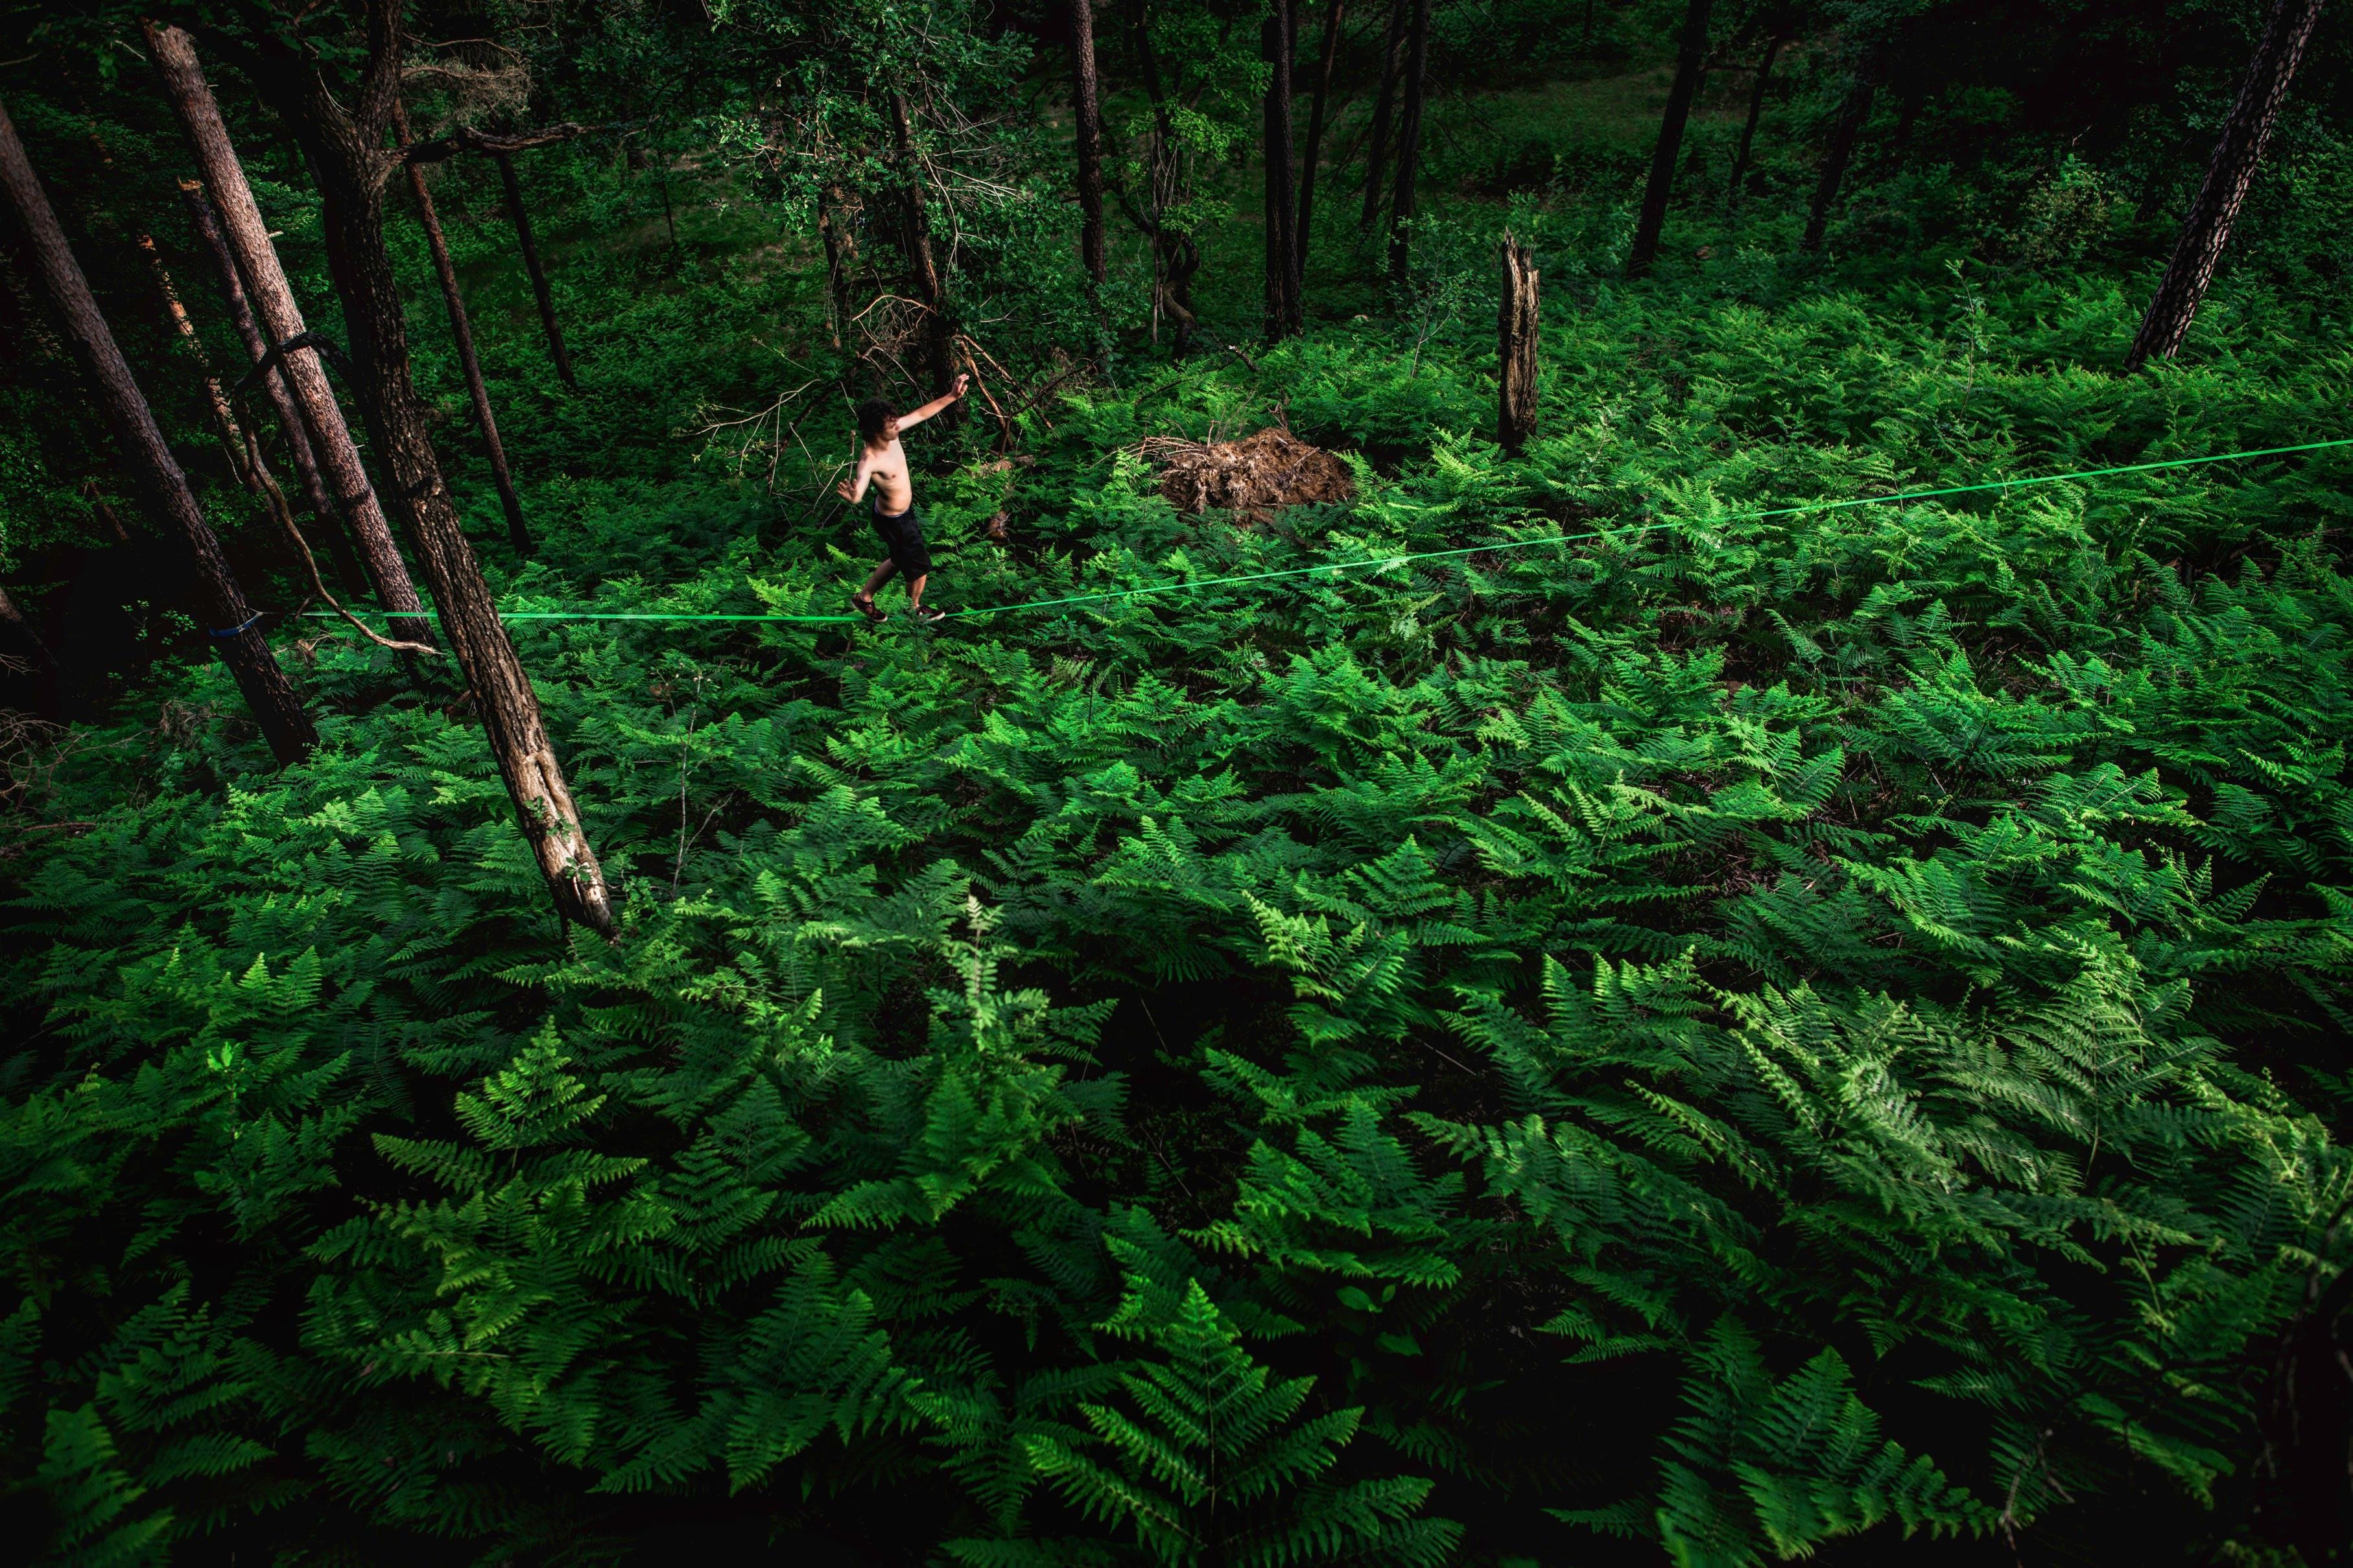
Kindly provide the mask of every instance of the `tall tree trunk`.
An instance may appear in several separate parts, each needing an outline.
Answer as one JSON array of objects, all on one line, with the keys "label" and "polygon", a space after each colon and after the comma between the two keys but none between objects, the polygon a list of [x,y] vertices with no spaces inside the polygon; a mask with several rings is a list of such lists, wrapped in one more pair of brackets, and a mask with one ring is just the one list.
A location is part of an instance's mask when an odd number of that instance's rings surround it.
[{"label": "tall tree trunk", "polygon": [[2126,372],[2137,371],[2150,358],[2170,359],[2183,342],[2210,283],[2321,9],[2321,0],[2276,0],[2162,279],[2126,360]]},{"label": "tall tree trunk", "polygon": [[1305,263],[1312,246],[1312,221],[1329,91],[1346,0],[1328,0],[1318,72],[1312,100],[1309,126],[1302,156],[1295,247],[1303,286]]},{"label": "tall tree trunk", "polygon": [[[306,504],[327,540],[344,586],[351,591],[363,590],[368,582],[322,479],[299,407],[280,369],[273,363],[260,378],[286,437],[289,457]],[[213,261],[229,318],[252,363],[259,363],[269,347],[255,318],[235,259],[200,181],[183,179],[179,183],[194,232]]]},{"label": "tall tree trunk", "polygon": [[[904,181],[904,237],[907,262],[926,312],[925,337],[933,395],[944,395],[952,386],[955,371],[954,333],[944,286],[931,243],[922,171],[913,141],[911,110],[903,93],[892,92],[890,100],[895,142]],[[939,417],[951,426],[957,421],[959,407],[952,404]]]},{"label": "tall tree trunk", "polygon": [[398,156],[383,146],[400,84],[399,0],[371,0],[366,10],[367,61],[355,90],[339,94],[322,74],[320,63],[275,37],[262,38],[253,77],[263,96],[296,131],[321,189],[328,260],[345,307],[362,403],[400,507],[432,584],[443,630],[470,684],[489,744],[552,898],[561,915],[607,935],[615,929],[610,894],[544,726],[539,704],[462,529],[429,437],[426,408],[411,380],[398,286],[382,226],[384,191]]},{"label": "tall tree trunk", "polygon": [[1392,203],[1389,249],[1389,273],[1392,285],[1402,289],[1409,277],[1410,256],[1410,226],[1416,211],[1416,184],[1426,77],[1430,0],[1414,0],[1408,59],[1404,80],[1404,101],[1398,141],[1395,193]]},{"label": "tall tree trunk", "polygon": [[1746,174],[1772,69],[1779,52],[1790,39],[1785,20],[1776,25],[1753,80],[1745,123],[1738,142],[1726,196],[1727,212],[1736,208],[1740,198],[1741,184]]},{"label": "tall tree trunk", "polygon": [[1273,0],[1273,12],[1261,24],[1261,52],[1272,69],[1264,100],[1265,335],[1272,342],[1296,333],[1301,328],[1293,168],[1290,0]]},{"label": "tall tree trunk", "polygon": [[1409,0],[1391,0],[1382,58],[1382,69],[1367,142],[1359,226],[1362,233],[1369,237],[1378,217],[1398,81],[1401,72]]},{"label": "tall tree trunk", "polygon": [[1073,102],[1076,129],[1077,189],[1082,209],[1082,260],[1089,279],[1098,287],[1107,280],[1102,154],[1102,127],[1091,0],[1071,0],[1072,37]]},{"label": "tall tree trunk", "polygon": [[[454,266],[422,166],[412,161],[404,166],[427,240],[478,426],[484,440],[492,477],[501,502],[512,545],[520,554],[530,555],[535,548],[518,498],[482,374]],[[404,146],[412,139],[404,108],[396,100],[393,123],[399,141]]]},{"label": "tall tree trunk", "polygon": [[1507,454],[1518,456],[1535,430],[1537,412],[1540,273],[1534,268],[1530,249],[1507,233],[1500,245],[1504,276],[1499,318],[1499,443]]},{"label": "tall tree trunk", "polygon": [[1809,218],[1799,247],[1802,252],[1819,251],[1846,170],[1857,141],[1870,113],[1877,86],[1868,66],[1852,81],[1839,111],[1810,205]]},{"label": "tall tree trunk", "polygon": [[52,301],[100,395],[102,407],[130,470],[159,523],[186,544],[193,563],[195,608],[219,657],[229,668],[280,765],[299,762],[318,741],[311,719],[271,651],[194,496],[90,292],[5,109],[0,103],[0,180],[22,221]]},{"label": "tall tree trunk", "polygon": [[1673,79],[1663,113],[1627,268],[1630,277],[1646,274],[1655,259],[1691,106],[1695,97],[1704,67],[1711,7],[1710,0],[1687,0]]},{"label": "tall tree trunk", "polygon": [[[273,348],[304,334],[305,325],[188,35],[177,27],[149,27],[150,47],[190,142],[227,242]],[[390,633],[401,640],[429,644],[436,641],[421,605],[315,348],[305,347],[279,356],[315,453],[346,518],[377,598],[396,617]]]},{"label": "tall tree trunk", "polygon": [[491,155],[499,171],[505,197],[554,366],[565,387],[577,391],[578,382],[562,332],[512,154],[496,150]]}]

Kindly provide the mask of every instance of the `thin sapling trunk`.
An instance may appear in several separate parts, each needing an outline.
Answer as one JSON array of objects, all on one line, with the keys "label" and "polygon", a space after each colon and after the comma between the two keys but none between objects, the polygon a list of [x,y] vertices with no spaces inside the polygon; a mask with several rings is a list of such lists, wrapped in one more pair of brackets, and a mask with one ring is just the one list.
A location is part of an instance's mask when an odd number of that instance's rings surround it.
[{"label": "thin sapling trunk", "polygon": [[1398,82],[1401,72],[1409,0],[1391,0],[1382,58],[1382,69],[1367,141],[1359,226],[1362,233],[1369,237],[1378,217]]},{"label": "thin sapling trunk", "polygon": [[1345,11],[1345,0],[1328,0],[1317,78],[1312,100],[1309,126],[1302,155],[1295,247],[1303,285],[1306,259],[1312,245],[1312,221],[1330,86]]},{"label": "thin sapling trunk", "polygon": [[[404,166],[427,240],[478,426],[483,438],[493,480],[501,502],[512,546],[521,554],[530,555],[534,548],[515,488],[483,376],[454,265],[421,164],[409,161]],[[396,101],[394,112],[395,131],[404,146],[411,138],[404,108]]]},{"label": "thin sapling trunk", "polygon": [[1416,211],[1416,187],[1427,66],[1430,0],[1414,0],[1408,63],[1405,73],[1403,110],[1398,141],[1395,193],[1392,204],[1389,247],[1389,272],[1392,287],[1402,289],[1409,275],[1411,224]]},{"label": "thin sapling trunk", "polygon": [[578,390],[577,377],[566,348],[512,154],[504,151],[492,151],[491,155],[499,171],[505,197],[555,369],[567,388]]}]

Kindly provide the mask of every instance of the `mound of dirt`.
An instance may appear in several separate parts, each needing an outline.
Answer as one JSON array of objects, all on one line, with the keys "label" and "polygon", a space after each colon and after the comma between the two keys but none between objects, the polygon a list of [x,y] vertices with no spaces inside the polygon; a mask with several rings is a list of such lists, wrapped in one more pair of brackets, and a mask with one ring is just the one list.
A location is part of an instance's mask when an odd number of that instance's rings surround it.
[{"label": "mound of dirt", "polygon": [[1204,443],[1169,437],[1148,437],[1143,445],[1144,455],[1162,467],[1158,489],[1178,510],[1197,513],[1212,509],[1230,510],[1238,516],[1262,519],[1277,509],[1295,504],[1348,500],[1355,493],[1350,469],[1339,458],[1298,438],[1286,429],[1271,426],[1238,441]]}]

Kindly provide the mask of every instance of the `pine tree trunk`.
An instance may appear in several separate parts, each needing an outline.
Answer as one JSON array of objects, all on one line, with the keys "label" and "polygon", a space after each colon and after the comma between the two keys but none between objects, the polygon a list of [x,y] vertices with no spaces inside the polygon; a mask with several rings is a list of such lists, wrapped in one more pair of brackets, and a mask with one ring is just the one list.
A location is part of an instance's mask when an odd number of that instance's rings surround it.
[{"label": "pine tree trunk", "polygon": [[398,0],[371,0],[366,12],[368,62],[348,105],[323,77],[317,60],[274,38],[263,38],[253,77],[264,98],[296,131],[320,188],[330,268],[345,308],[362,404],[400,508],[433,586],[443,631],[469,682],[491,749],[553,900],[561,915],[609,936],[615,929],[610,894],[544,726],[539,704],[462,529],[429,438],[427,410],[411,380],[402,305],[382,225],[384,192],[398,156],[383,146],[399,87]]},{"label": "pine tree trunk", "polygon": [[1395,193],[1392,204],[1389,250],[1389,272],[1392,285],[1401,289],[1409,279],[1410,256],[1410,225],[1416,212],[1416,184],[1426,77],[1430,0],[1414,0],[1408,59],[1404,80],[1404,102],[1398,141]]},{"label": "pine tree trunk", "polygon": [[1368,137],[1359,225],[1361,232],[1369,237],[1378,217],[1398,81],[1401,72],[1409,0],[1391,0],[1382,60],[1382,70]]},{"label": "pine tree trunk", "polygon": [[1507,234],[1501,245],[1504,278],[1499,319],[1499,442],[1506,454],[1517,456],[1535,431],[1537,413],[1539,319],[1539,277],[1528,247]]},{"label": "pine tree trunk", "polygon": [[512,156],[505,152],[493,152],[491,155],[499,171],[507,204],[556,372],[566,387],[577,391],[578,380],[565,345]]},{"label": "pine tree trunk", "polygon": [[2276,0],[2159,286],[2126,359],[2126,373],[2137,370],[2150,358],[2170,359],[2183,342],[2209,286],[2321,9],[2321,0]]},{"label": "pine tree trunk", "polygon": [[0,180],[20,217],[51,300],[100,393],[103,413],[121,447],[125,463],[158,522],[187,546],[194,566],[194,605],[214,647],[232,673],[280,765],[298,763],[318,741],[310,717],[263,637],[221,550],[96,303],[4,105],[0,105]]},{"label": "pine tree trunk", "polygon": [[[944,285],[931,242],[922,173],[913,142],[911,112],[904,94],[893,92],[890,99],[894,137],[904,180],[906,258],[922,302],[926,308],[925,336],[933,396],[950,391],[954,375],[954,331]],[[944,424],[956,424],[960,406],[953,404],[938,416]]]},{"label": "pine tree trunk", "polygon": [[[336,561],[338,573],[347,591],[364,591],[368,582],[322,480],[299,408],[280,370],[273,364],[260,379],[285,435],[289,456],[308,510],[313,515]],[[231,322],[252,363],[261,362],[269,345],[257,324],[235,260],[200,181],[182,179],[179,183],[194,232],[213,261]]]},{"label": "pine tree trunk", "polygon": [[1710,0],[1687,0],[1674,75],[1662,121],[1627,268],[1630,277],[1646,275],[1655,259],[1691,106],[1695,97],[1704,67],[1711,8]]},{"label": "pine tree trunk", "polygon": [[1868,120],[1877,86],[1867,70],[1857,75],[1841,104],[1810,205],[1808,223],[1799,245],[1800,251],[1810,252],[1820,250],[1839,190],[1861,132]]},{"label": "pine tree trunk", "polygon": [[[305,326],[187,33],[176,27],[149,27],[152,52],[185,131],[226,238],[271,345],[283,344],[304,333]],[[436,640],[419,599],[315,349],[303,348],[280,357],[315,456],[332,488],[378,599],[396,618],[388,630],[396,639],[432,645]]]},{"label": "pine tree trunk", "polygon": [[1740,198],[1741,184],[1748,170],[1756,132],[1759,123],[1772,68],[1778,54],[1789,40],[1789,35],[1778,26],[1769,40],[1754,79],[1746,118],[1727,187],[1727,212],[1736,208]]},{"label": "pine tree trunk", "polygon": [[1295,247],[1303,288],[1304,265],[1312,245],[1312,221],[1329,91],[1345,11],[1345,0],[1328,0],[1317,79],[1313,95],[1309,126],[1302,156]]},{"label": "pine tree trunk", "polygon": [[1264,139],[1263,149],[1265,237],[1264,331],[1268,342],[1276,342],[1300,331],[1301,317],[1295,238],[1295,203],[1293,177],[1293,153],[1291,114],[1290,0],[1272,0],[1274,10],[1261,24],[1261,56],[1272,68],[1264,100]]},{"label": "pine tree trunk", "polygon": [[[454,266],[422,166],[413,161],[404,166],[428,243],[479,429],[482,435],[494,483],[500,496],[512,548],[526,557],[535,549],[515,489],[480,366]],[[404,108],[395,101],[394,128],[402,145],[412,140]]]},{"label": "pine tree trunk", "polygon": [[1082,214],[1081,257],[1088,278],[1098,287],[1107,280],[1102,153],[1102,129],[1092,15],[1090,0],[1071,0],[1072,33],[1073,102],[1076,128],[1077,189]]}]

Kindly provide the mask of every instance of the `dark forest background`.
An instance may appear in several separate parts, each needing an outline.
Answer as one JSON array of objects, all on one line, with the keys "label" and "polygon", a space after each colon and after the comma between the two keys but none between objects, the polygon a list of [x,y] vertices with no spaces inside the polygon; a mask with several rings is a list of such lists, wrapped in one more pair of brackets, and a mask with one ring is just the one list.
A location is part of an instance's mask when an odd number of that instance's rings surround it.
[{"label": "dark forest background", "polygon": [[[784,1552],[821,1563],[2336,1563],[2353,1556],[2353,787],[2347,449],[2348,424],[2353,31],[2318,1],[901,0],[83,0],[8,7],[0,59],[0,1526],[36,1562],[636,1563]],[[907,438],[946,622],[862,625],[846,603],[881,546],[839,498],[859,398],[916,405],[963,373],[973,396]]]}]

